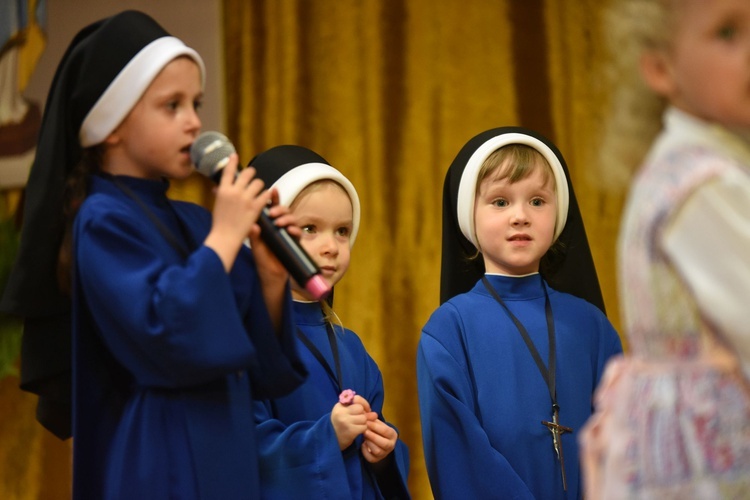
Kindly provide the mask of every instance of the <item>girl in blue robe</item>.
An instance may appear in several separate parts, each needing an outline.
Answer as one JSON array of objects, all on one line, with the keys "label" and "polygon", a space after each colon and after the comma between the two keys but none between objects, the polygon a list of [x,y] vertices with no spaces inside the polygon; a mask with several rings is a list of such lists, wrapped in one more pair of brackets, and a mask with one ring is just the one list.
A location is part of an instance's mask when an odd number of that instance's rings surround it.
[{"label": "girl in blue robe", "polygon": [[[188,152],[202,125],[196,113],[203,91],[204,65],[199,55],[141,12],[127,11],[86,27],[76,36],[58,68],[47,104],[38,151],[28,184],[23,241],[8,301],[26,309],[42,298],[51,298],[43,329],[33,328],[34,349],[24,352],[24,361],[65,367],[71,348],[55,351],[54,339],[70,331],[65,319],[68,308],[72,311],[72,372],[73,497],[79,499],[138,498],[258,498],[257,438],[251,425],[253,393],[266,398],[287,393],[301,382],[305,373],[297,358],[287,273],[258,238],[257,216],[274,197],[248,169],[235,178],[237,157],[232,158],[218,188],[213,215],[197,205],[167,199],[168,178],[185,178],[194,171]],[[61,287],[47,278],[30,282],[37,274],[57,267],[60,255]],[[286,209],[275,205],[270,210],[280,226],[294,222]],[[72,305],[64,290],[72,267]],[[242,243],[248,235],[253,244],[253,254]],[[64,422],[57,421],[59,434],[66,438]],[[64,208],[68,227],[62,225]]]},{"label": "girl in blue robe", "polygon": [[[540,136],[520,128],[499,128],[477,135],[462,149],[448,172],[444,194],[444,246],[441,296],[444,301],[423,327],[417,353],[417,376],[425,458],[432,489],[436,498],[582,498],[582,492],[576,435],[592,411],[592,395],[607,360],[622,350],[619,337],[602,311],[587,300],[551,287],[549,281],[565,286],[560,269],[568,258],[582,264],[576,277],[578,289],[592,291],[591,300],[601,299],[589,255],[574,255],[589,250],[582,227],[570,229],[583,236],[582,241],[563,236],[571,206],[576,210],[561,154]],[[457,273],[476,271],[478,263],[483,268],[471,289],[463,289],[465,277],[456,278]],[[566,245],[556,249],[553,243],[563,238]]]},{"label": "girl in blue robe", "polygon": [[[313,301],[305,289],[293,284],[294,309],[298,332],[298,349],[309,375],[303,385],[287,396],[255,402],[255,411],[260,457],[262,498],[309,498],[350,499],[409,498],[407,487],[408,451],[394,427],[387,424],[382,415],[384,392],[380,370],[355,333],[341,326],[329,304]],[[278,146],[258,155],[251,163],[265,182],[278,190],[281,204],[290,206],[303,232],[301,244],[320,268],[324,278],[331,287],[340,280],[348,267],[350,251],[357,234],[360,216],[359,198],[351,182],[316,153],[298,146]],[[339,396],[346,388],[357,393],[352,402],[340,401]]]}]

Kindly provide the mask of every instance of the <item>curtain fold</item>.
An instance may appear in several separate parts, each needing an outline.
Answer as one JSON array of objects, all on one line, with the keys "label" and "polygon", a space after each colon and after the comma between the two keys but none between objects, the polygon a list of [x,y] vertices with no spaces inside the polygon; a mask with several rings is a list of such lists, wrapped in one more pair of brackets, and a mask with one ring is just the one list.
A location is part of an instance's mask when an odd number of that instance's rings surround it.
[{"label": "curtain fold", "polygon": [[563,0],[474,0],[439,2],[432,0],[315,0],[224,0],[227,130],[245,163],[255,154],[276,144],[295,143],[315,150],[351,179],[361,196],[362,222],[350,269],[336,289],[335,308],[345,325],[356,331],[382,370],[386,390],[385,417],[398,427],[412,454],[410,485],[415,498],[431,498],[423,459],[415,376],[415,355],[421,327],[439,303],[439,286],[442,185],[446,170],[461,146],[478,132],[505,124],[532,127],[556,141],[569,163],[611,318],[617,324],[613,256],[618,204],[603,197],[591,175],[602,90],[597,88],[596,70],[603,56],[598,50],[597,16],[603,5],[596,0],[571,3]]}]

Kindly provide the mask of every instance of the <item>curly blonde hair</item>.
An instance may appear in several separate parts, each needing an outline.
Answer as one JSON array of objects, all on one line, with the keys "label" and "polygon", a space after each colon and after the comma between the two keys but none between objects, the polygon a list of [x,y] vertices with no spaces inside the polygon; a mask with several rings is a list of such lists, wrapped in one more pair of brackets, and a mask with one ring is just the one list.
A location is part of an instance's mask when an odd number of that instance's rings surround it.
[{"label": "curly blonde hair", "polygon": [[666,99],[652,91],[641,78],[639,66],[641,55],[647,51],[668,51],[675,28],[677,6],[683,0],[611,0],[604,12],[603,21],[608,62],[604,76],[610,90],[607,114],[599,154],[599,162],[602,168],[605,187],[619,189],[627,186],[662,126],[661,118],[667,105]]}]

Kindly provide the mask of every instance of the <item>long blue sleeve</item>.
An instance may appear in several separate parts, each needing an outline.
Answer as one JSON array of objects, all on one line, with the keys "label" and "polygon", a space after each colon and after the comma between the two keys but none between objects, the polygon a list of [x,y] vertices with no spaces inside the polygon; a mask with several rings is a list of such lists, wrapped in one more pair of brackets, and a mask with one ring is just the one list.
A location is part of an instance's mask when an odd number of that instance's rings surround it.
[{"label": "long blue sleeve", "polygon": [[[268,400],[254,403],[254,409],[262,474],[262,498],[351,498],[345,458],[340,450],[330,419],[330,412],[315,420],[304,420],[287,425],[281,420],[274,418],[273,402]],[[352,458],[357,462],[356,451]]]},{"label": "long blue sleeve", "polygon": [[[364,460],[359,450],[362,442],[361,436],[347,449],[341,452],[330,417],[333,406],[337,403],[339,391],[338,381],[334,379],[301,341],[298,350],[309,375],[302,385],[286,397],[254,402],[254,410],[260,459],[262,498],[329,498],[333,499],[370,498],[383,498],[373,467]],[[372,409],[385,421],[382,415],[384,396],[382,379],[378,367],[365,350],[359,338],[351,330],[336,330],[344,388],[353,389],[370,403]],[[319,305],[294,302],[295,315],[301,334],[306,335],[325,359],[331,371],[335,373],[335,364]],[[407,446],[399,440],[392,454],[392,466],[385,469],[387,484],[396,484],[399,498],[409,498],[406,483],[409,463]]]}]

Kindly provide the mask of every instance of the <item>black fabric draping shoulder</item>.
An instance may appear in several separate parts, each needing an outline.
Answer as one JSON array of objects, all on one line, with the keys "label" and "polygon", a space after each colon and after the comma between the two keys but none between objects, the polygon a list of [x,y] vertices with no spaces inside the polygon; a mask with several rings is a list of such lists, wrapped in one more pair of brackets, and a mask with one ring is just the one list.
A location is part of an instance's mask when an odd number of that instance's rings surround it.
[{"label": "black fabric draping shoulder", "polygon": [[57,259],[64,231],[63,202],[66,178],[83,156],[78,134],[85,117],[110,84],[130,60],[144,47],[154,40],[169,35],[160,25],[147,15],[137,11],[125,11],[114,16],[92,23],[78,32],[67,49],[56,71],[47,99],[34,160],[24,194],[23,219],[19,251],[0,302],[0,311],[24,317],[21,360],[21,389],[40,395],[36,419],[61,439],[70,437],[71,403],[70,397],[71,337],[70,298],[59,290],[57,282]]},{"label": "black fabric draping shoulder", "polygon": [[605,312],[604,302],[581,214],[576,199],[567,166],[561,153],[551,141],[536,132],[520,127],[500,127],[485,131],[475,136],[464,145],[448,169],[444,182],[440,302],[444,302],[456,295],[469,291],[485,272],[484,264],[481,258],[470,259],[477,249],[460,231],[457,215],[458,190],[462,174],[470,157],[483,144],[495,136],[511,133],[525,134],[534,137],[548,146],[558,158],[564,169],[569,190],[569,207],[566,225],[558,240],[562,243],[562,254],[553,258],[555,262],[543,262],[540,271],[544,278],[555,289],[585,299]]}]

